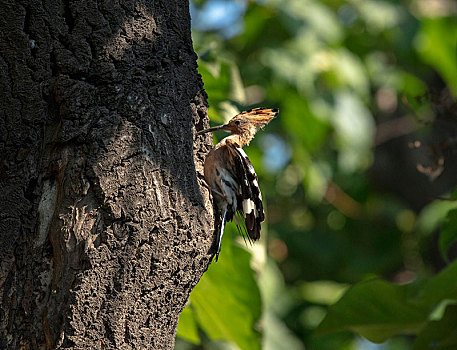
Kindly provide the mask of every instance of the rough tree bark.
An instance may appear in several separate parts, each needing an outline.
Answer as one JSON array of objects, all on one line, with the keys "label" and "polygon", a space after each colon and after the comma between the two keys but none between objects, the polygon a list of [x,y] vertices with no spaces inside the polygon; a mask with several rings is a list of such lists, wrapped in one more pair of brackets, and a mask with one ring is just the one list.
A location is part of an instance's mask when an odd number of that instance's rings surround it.
[{"label": "rough tree bark", "polygon": [[0,348],[97,348],[110,349],[147,348],[166,349],[173,348],[178,317],[192,289],[208,266],[214,250],[208,192],[199,186],[202,158],[210,145],[194,141],[195,126],[200,130],[206,122],[206,97],[196,67],[196,56],[192,48],[188,0],[135,1],[59,0],[25,1],[0,1],[0,187]]}]

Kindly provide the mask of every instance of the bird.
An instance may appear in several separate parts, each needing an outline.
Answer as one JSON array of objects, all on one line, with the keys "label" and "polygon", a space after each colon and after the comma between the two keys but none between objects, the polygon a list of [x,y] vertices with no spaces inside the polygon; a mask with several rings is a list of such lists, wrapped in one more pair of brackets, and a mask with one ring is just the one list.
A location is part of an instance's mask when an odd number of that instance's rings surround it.
[{"label": "bird", "polygon": [[221,247],[221,243],[226,222],[234,220],[237,228],[241,235],[252,243],[260,238],[261,223],[265,220],[261,193],[258,182],[258,178],[254,168],[243,148],[254,138],[255,134],[279,114],[279,108],[254,108],[235,115],[228,123],[198,131],[197,136],[210,132],[221,130],[230,131],[230,135],[222,139],[207,155],[204,162],[204,178],[212,193],[215,218],[216,244],[217,248],[215,256],[217,263]]}]

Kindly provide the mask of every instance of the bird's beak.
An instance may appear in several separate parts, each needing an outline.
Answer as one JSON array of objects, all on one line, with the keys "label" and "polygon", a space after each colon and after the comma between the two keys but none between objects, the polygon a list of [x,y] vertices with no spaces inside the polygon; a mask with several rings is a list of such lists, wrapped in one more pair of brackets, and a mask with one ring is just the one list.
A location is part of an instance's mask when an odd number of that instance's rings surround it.
[{"label": "bird's beak", "polygon": [[225,125],[221,125],[213,127],[207,129],[201,130],[197,132],[197,135],[201,135],[208,132],[211,132],[219,130],[228,130],[227,127],[228,127],[227,124],[223,124]]}]

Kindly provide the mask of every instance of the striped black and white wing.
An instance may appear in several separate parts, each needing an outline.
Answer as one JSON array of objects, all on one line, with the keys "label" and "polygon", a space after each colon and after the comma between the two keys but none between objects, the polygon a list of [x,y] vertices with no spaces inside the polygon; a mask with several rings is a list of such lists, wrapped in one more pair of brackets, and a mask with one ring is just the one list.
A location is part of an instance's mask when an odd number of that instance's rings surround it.
[{"label": "striped black and white wing", "polygon": [[260,239],[261,222],[264,222],[264,213],[261,194],[258,182],[258,178],[254,168],[247,155],[242,148],[236,147],[235,149],[238,156],[236,170],[237,168],[237,174],[240,184],[240,197],[238,201],[238,212],[242,213],[245,219],[245,225],[249,238],[254,241]]}]

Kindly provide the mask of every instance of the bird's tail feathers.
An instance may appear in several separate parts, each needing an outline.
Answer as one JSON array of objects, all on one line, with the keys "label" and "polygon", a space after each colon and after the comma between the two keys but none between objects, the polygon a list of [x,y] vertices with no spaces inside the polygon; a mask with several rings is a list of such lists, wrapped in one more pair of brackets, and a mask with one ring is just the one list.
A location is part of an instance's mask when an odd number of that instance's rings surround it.
[{"label": "bird's tail feathers", "polygon": [[217,262],[218,260],[219,255],[221,247],[221,243],[224,232],[226,221],[227,212],[228,208],[225,208],[222,214],[217,215],[217,222],[215,226],[215,230],[217,235],[217,248],[215,261]]}]

